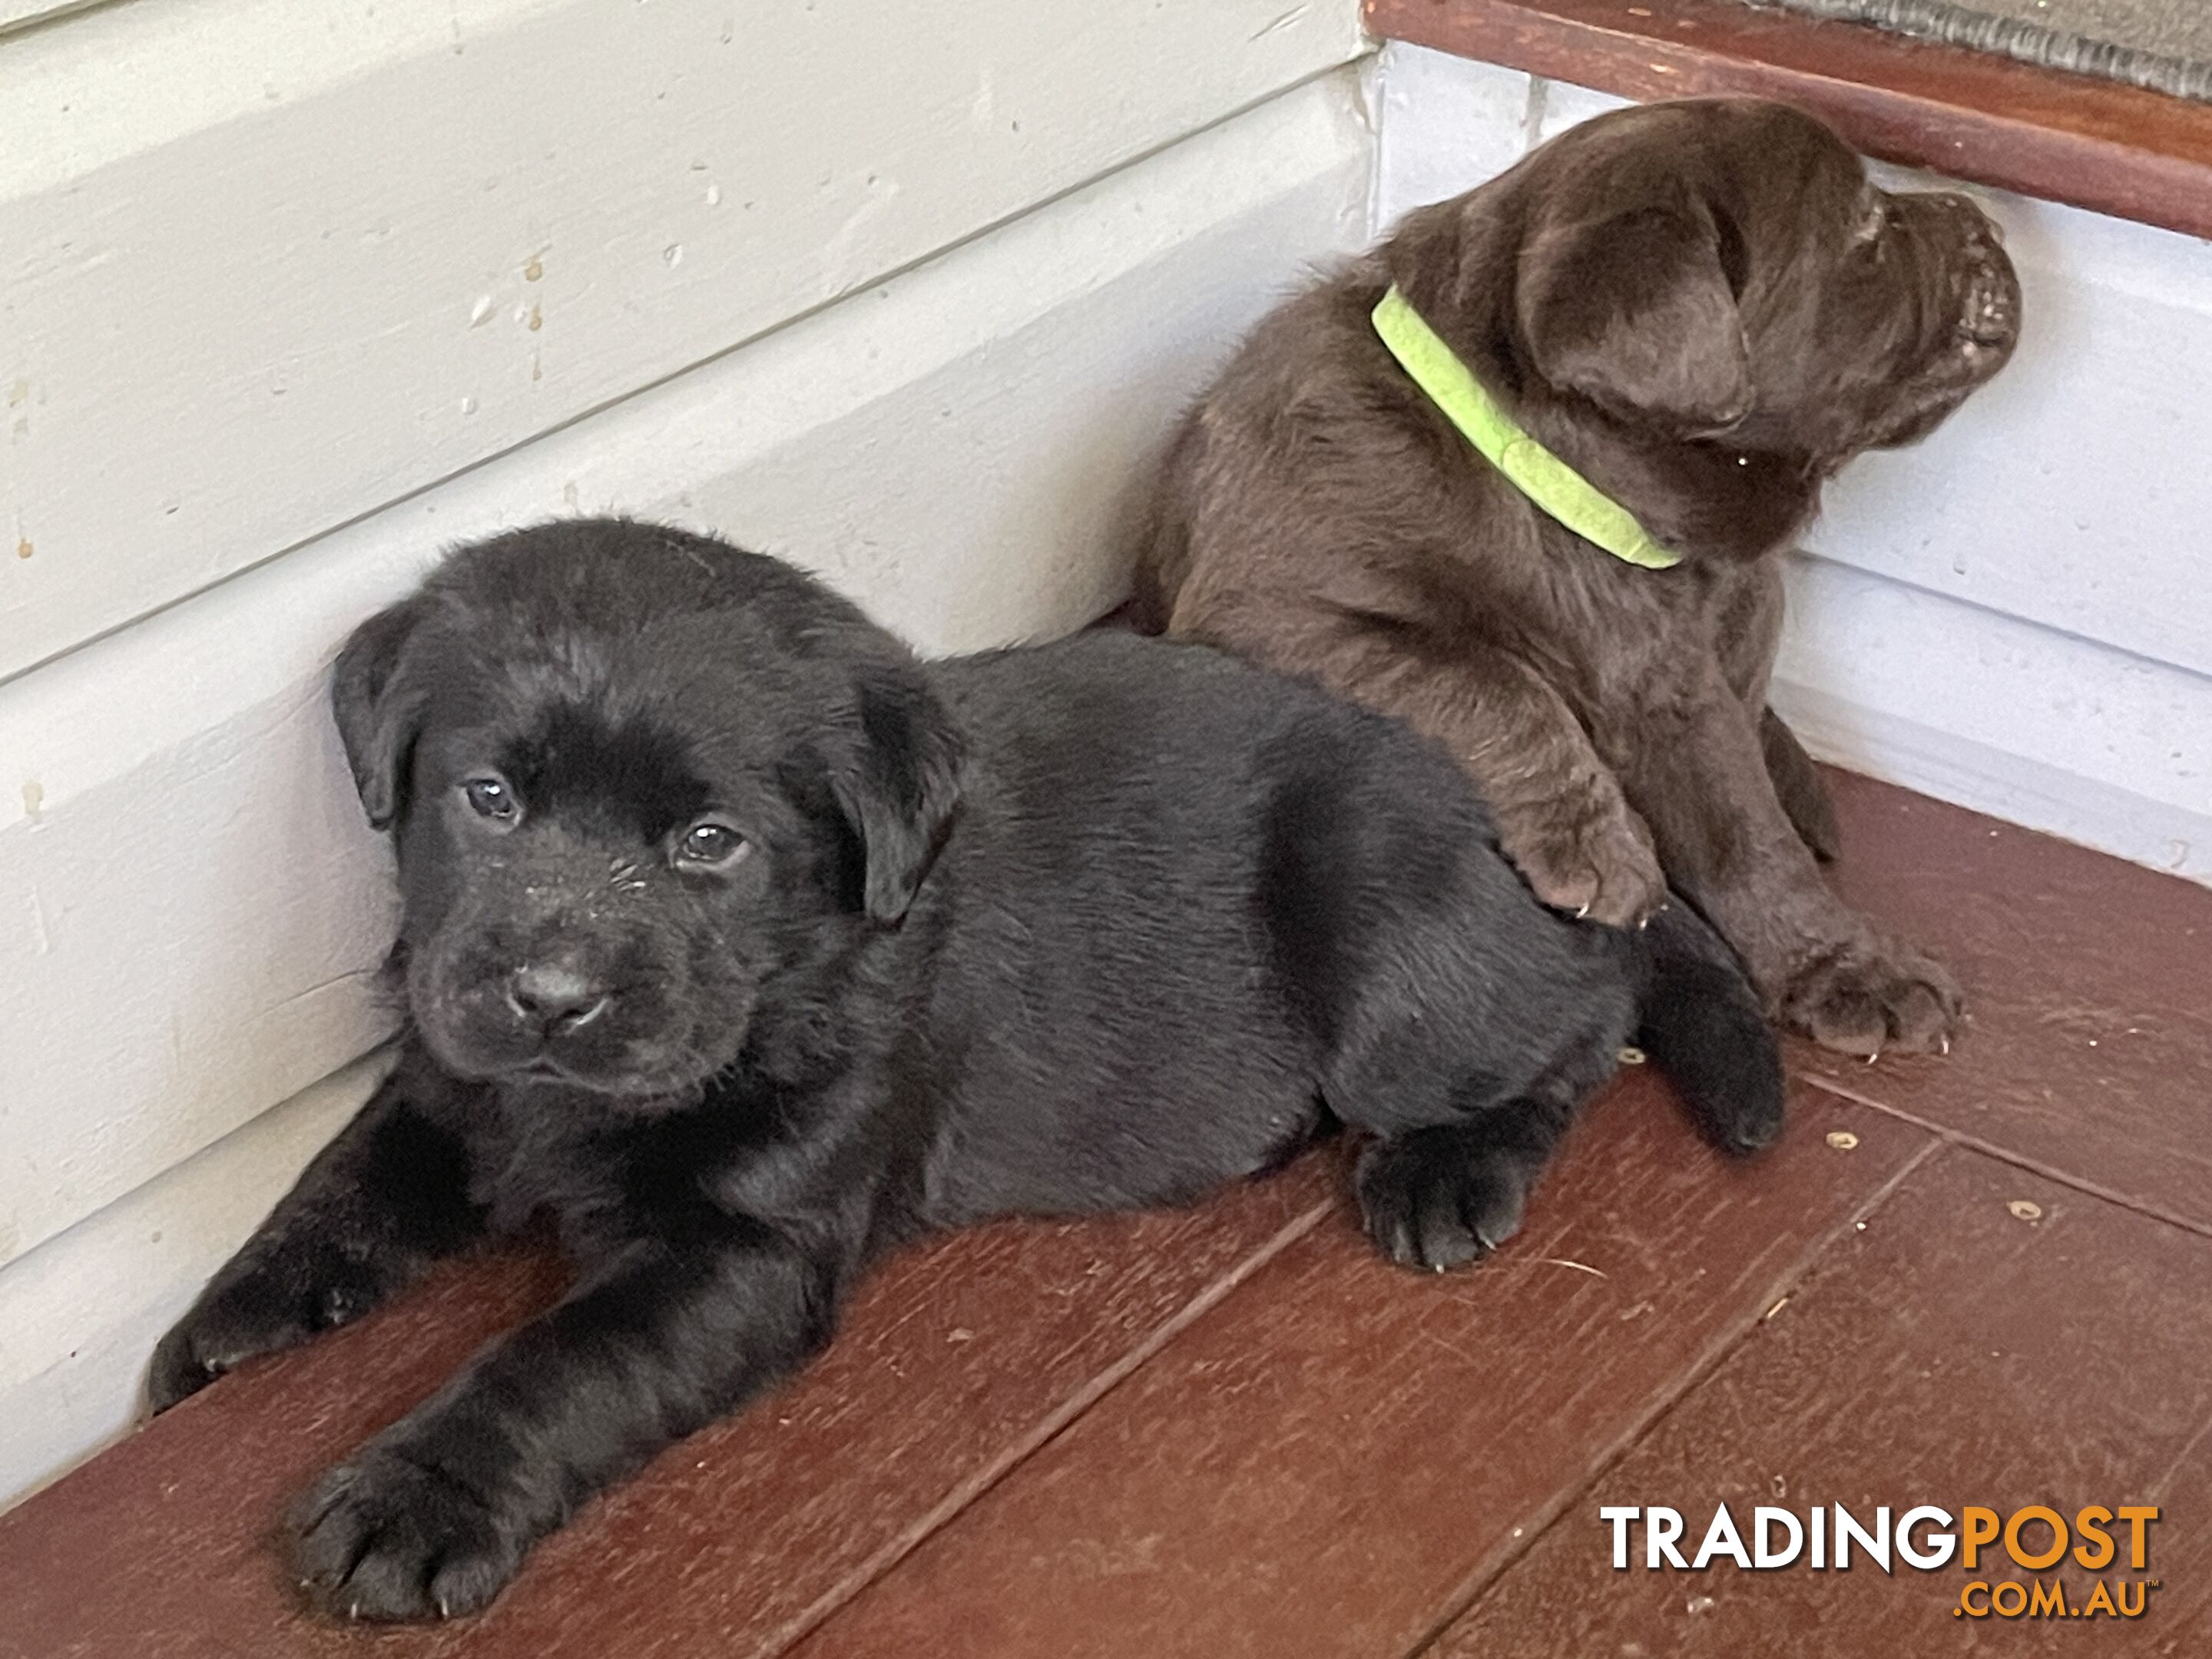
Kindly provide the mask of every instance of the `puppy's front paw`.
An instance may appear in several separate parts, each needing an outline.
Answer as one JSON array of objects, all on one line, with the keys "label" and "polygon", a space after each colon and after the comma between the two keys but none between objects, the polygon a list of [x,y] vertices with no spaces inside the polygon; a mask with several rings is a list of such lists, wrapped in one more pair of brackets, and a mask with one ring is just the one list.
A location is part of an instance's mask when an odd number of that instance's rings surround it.
[{"label": "puppy's front paw", "polygon": [[1942,966],[1901,945],[1870,939],[1845,946],[1800,969],[1785,988],[1782,1012],[1786,1023],[1826,1048],[1870,1059],[1887,1049],[1916,1052],[1948,1050],[1962,1009],[1961,994],[1955,981]]},{"label": "puppy's front paw", "polygon": [[471,1613],[488,1604],[518,1566],[527,1541],[523,1528],[503,1521],[459,1479],[427,1460],[420,1462],[372,1442],[349,1462],[329,1470],[294,1510],[293,1563],[303,1592],[313,1602],[336,1617],[382,1620],[417,1620]]},{"label": "puppy's front paw", "polygon": [[148,1374],[148,1401],[155,1415],[168,1409],[249,1358],[295,1346],[320,1331],[348,1322],[380,1300],[384,1286],[372,1263],[332,1254],[306,1269],[296,1263],[262,1262],[219,1278],[158,1343]]},{"label": "puppy's front paw", "polygon": [[1542,902],[1555,908],[1615,927],[1633,927],[1645,921],[1666,902],[1667,885],[1648,829],[1635,812],[1616,797],[1574,815],[1538,815],[1501,825],[1504,849]]},{"label": "puppy's front paw", "polygon": [[1519,1230],[1529,1182],[1523,1163],[1464,1127],[1438,1127],[1415,1131],[1376,1142],[1361,1155],[1354,1176],[1366,1231],[1379,1249],[1397,1265],[1441,1272],[1481,1259]]},{"label": "puppy's front paw", "polygon": [[161,1339],[152,1357],[147,1381],[147,1397],[151,1410],[156,1416],[182,1401],[248,1358],[302,1340],[307,1331],[295,1322],[267,1322],[236,1317],[231,1310],[194,1308]]}]

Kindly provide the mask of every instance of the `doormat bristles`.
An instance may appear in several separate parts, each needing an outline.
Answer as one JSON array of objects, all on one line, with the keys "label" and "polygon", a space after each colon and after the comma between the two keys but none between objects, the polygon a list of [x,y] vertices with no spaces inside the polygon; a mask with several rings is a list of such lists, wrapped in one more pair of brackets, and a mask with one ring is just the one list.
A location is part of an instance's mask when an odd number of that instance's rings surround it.
[{"label": "doormat bristles", "polygon": [[1973,0],[1970,4],[1945,0],[1746,0],[1747,3],[1821,17],[1857,21],[1916,38],[1946,43],[2203,101],[2212,101],[2212,7],[2203,0]]}]

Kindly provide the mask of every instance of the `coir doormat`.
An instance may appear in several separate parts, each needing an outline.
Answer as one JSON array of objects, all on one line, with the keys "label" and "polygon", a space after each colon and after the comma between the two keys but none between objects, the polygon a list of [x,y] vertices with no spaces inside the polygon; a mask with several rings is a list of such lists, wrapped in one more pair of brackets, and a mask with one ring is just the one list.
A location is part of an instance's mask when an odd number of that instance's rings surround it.
[{"label": "coir doormat", "polygon": [[2206,101],[2212,101],[2212,0],[1746,0],[1748,3],[1823,17],[1860,21],[1905,35],[1951,44]]}]

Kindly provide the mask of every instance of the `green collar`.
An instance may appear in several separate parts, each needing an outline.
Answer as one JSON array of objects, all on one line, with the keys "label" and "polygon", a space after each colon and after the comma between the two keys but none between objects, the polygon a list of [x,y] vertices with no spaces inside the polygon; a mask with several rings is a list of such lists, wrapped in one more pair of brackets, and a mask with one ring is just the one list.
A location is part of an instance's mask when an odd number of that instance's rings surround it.
[{"label": "green collar", "polygon": [[1391,354],[1427,397],[1481,454],[1535,505],[1575,534],[1633,565],[1654,570],[1679,565],[1682,556],[1658,544],[1630,513],[1524,431],[1483,386],[1455,353],[1393,285],[1371,313],[1374,328]]}]

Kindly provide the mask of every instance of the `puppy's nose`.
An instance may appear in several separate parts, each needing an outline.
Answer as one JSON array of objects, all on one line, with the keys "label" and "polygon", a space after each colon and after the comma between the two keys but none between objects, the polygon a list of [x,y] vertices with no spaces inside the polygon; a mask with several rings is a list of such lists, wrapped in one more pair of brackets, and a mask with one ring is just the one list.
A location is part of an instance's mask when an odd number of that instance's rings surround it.
[{"label": "puppy's nose", "polygon": [[570,965],[556,962],[526,965],[515,973],[506,994],[510,1006],[521,1020],[546,1035],[559,1035],[582,1027],[604,1012],[611,999],[605,988]]}]

